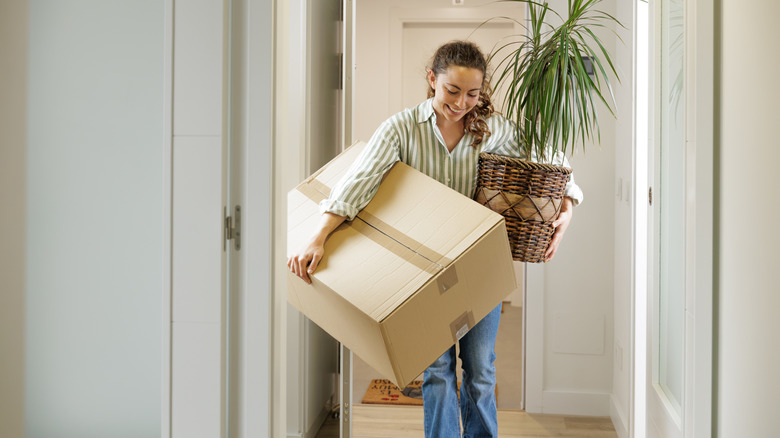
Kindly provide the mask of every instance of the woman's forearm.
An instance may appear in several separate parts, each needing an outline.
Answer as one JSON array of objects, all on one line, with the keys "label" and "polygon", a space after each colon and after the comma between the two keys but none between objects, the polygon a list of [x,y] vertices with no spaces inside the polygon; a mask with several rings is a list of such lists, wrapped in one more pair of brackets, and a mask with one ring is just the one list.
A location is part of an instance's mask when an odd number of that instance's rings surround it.
[{"label": "woman's forearm", "polygon": [[316,242],[324,246],[324,244],[330,234],[340,225],[345,221],[346,217],[334,214],[326,211],[322,216],[317,229],[312,238],[312,242]]}]

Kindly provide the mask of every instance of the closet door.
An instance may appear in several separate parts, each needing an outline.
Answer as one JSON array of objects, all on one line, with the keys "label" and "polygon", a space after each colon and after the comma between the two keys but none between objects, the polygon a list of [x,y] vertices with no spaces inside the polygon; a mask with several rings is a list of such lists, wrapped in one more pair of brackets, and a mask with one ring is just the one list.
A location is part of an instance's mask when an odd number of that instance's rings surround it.
[{"label": "closet door", "polygon": [[226,401],[227,327],[226,306],[227,300],[225,234],[225,208],[227,204],[228,140],[226,125],[228,118],[227,73],[230,0],[208,2],[181,0],[169,9],[170,50],[172,54],[171,78],[172,82],[171,134],[172,142],[172,274],[170,302],[170,431],[171,437],[226,437]]}]

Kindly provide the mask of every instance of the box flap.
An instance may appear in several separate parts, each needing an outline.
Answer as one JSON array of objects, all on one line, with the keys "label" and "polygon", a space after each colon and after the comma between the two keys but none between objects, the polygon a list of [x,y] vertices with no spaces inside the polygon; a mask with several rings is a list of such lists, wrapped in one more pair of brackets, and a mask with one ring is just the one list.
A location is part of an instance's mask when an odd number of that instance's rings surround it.
[{"label": "box flap", "polygon": [[417,170],[399,162],[388,173],[372,201],[357,216],[375,226],[419,254],[444,267],[448,266],[452,260],[471,246],[490,229],[503,220],[502,216],[438,182]]}]

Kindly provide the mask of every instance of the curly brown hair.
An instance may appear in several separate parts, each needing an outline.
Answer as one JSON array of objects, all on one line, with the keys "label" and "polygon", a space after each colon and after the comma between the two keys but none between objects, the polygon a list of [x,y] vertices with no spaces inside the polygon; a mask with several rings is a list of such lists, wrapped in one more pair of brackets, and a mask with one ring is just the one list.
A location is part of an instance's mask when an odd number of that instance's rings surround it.
[{"label": "curly brown hair", "polygon": [[[485,138],[491,135],[486,120],[495,112],[491,100],[491,91],[487,70],[487,62],[483,53],[475,43],[468,41],[451,41],[439,47],[434,55],[429,68],[435,75],[444,74],[451,65],[480,70],[484,74],[478,102],[476,106],[464,116],[464,128],[474,136],[473,147],[480,145]],[[433,97],[436,92],[429,85],[428,90],[428,98]]]}]

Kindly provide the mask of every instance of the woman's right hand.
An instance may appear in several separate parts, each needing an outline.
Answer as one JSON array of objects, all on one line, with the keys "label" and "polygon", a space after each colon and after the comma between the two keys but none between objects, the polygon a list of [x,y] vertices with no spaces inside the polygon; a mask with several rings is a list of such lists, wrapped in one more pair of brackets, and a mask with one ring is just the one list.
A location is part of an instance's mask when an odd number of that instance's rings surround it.
[{"label": "woman's right hand", "polygon": [[320,262],[324,254],[324,244],[331,232],[337,228],[347,217],[325,212],[317,229],[307,245],[296,253],[289,256],[287,264],[288,268],[308,284],[311,284],[310,274],[314,273]]},{"label": "woman's right hand", "polygon": [[311,240],[308,245],[303,248],[299,252],[289,256],[287,265],[292,272],[304,280],[308,284],[312,284],[309,275],[315,271],[324,253],[324,240],[319,238],[316,234]]}]

